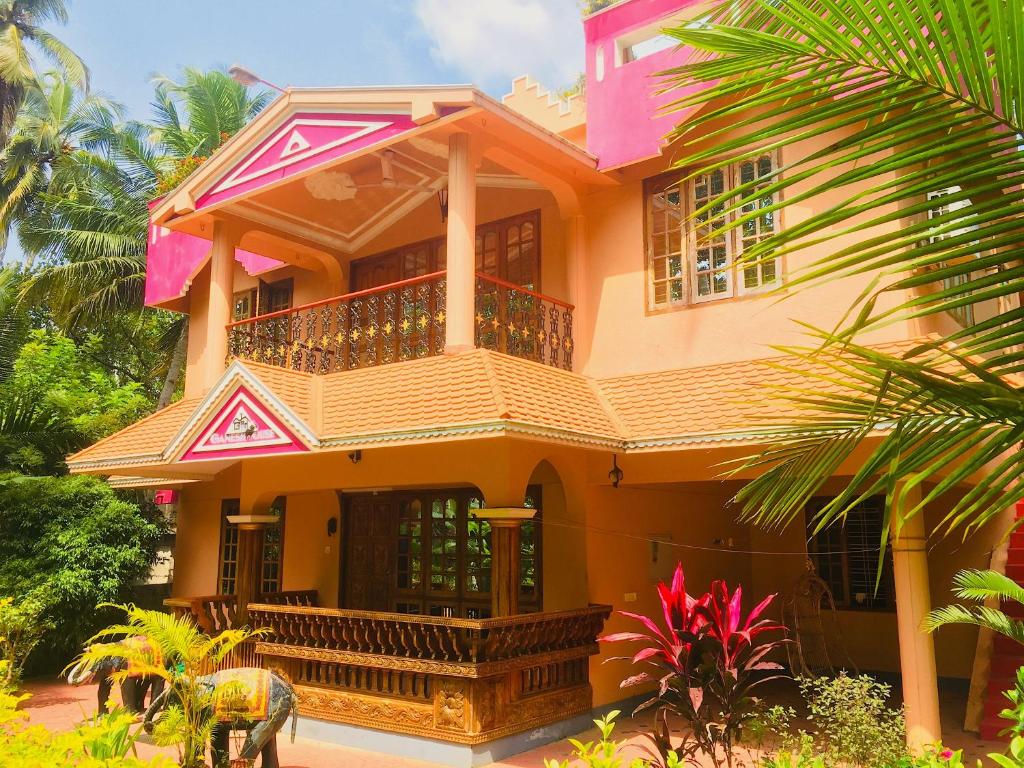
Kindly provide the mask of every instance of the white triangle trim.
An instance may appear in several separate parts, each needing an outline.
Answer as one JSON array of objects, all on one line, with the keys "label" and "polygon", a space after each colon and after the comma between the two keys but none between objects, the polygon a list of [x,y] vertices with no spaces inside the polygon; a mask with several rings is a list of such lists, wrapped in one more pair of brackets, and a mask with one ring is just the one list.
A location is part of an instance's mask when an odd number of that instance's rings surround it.
[{"label": "white triangle trim", "polygon": [[[223,416],[211,424],[185,453],[214,453],[223,451],[294,444],[293,440],[283,432],[279,424],[280,420],[269,415],[265,409],[241,390],[234,394],[225,407]],[[272,434],[259,438],[236,443],[210,444],[211,440],[226,421],[252,420],[252,414],[266,425]],[[245,428],[242,424],[239,429]]]},{"label": "white triangle trim", "polygon": [[278,422],[287,426],[296,437],[309,448],[320,447],[320,441],[312,430],[300,419],[240,361],[236,359],[230,364],[220,380],[207,395],[164,450],[162,455],[165,461],[180,461],[181,456],[188,451],[188,446],[197,442],[185,443],[186,438],[193,433],[197,425],[210,416],[211,412],[217,412],[217,404],[224,402],[225,391],[243,384],[270,409]]},{"label": "white triangle trim", "polygon": [[309,149],[311,146],[308,140],[297,130],[293,130],[285,146],[280,154],[280,158],[288,157],[298,152]]},{"label": "white triangle trim", "polygon": [[[288,166],[358,139],[392,125],[394,121],[390,120],[371,121],[365,120],[348,120],[337,118],[327,118],[319,119],[303,118],[288,121],[266,141],[261,149],[252,155],[209,191],[209,194],[215,194],[256,179]],[[264,168],[247,174],[248,169],[268,152],[291,130],[304,126],[329,126],[353,128],[358,129],[351,133],[319,146],[313,146],[288,154],[282,152],[281,159]]]}]

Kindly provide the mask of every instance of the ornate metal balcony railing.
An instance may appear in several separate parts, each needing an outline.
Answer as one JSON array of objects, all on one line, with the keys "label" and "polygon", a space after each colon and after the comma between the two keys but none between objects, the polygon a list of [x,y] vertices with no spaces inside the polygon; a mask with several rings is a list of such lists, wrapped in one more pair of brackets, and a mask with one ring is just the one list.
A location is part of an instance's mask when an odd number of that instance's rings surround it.
[{"label": "ornate metal balcony railing", "polygon": [[[446,272],[439,272],[230,323],[227,328],[231,356],[297,370],[321,374],[409,360],[440,354],[444,351],[446,320]],[[477,346],[571,370],[573,353],[573,305],[494,277],[477,273],[475,307],[475,338]]]},{"label": "ornate metal balcony railing", "polygon": [[572,370],[573,342],[573,305],[488,275],[477,273],[475,311],[477,346],[540,362],[568,370]]},{"label": "ornate metal balcony railing", "polygon": [[234,322],[228,325],[229,353],[233,356],[302,371],[321,374],[425,357],[442,353],[445,342],[445,271],[430,274],[297,307]]}]

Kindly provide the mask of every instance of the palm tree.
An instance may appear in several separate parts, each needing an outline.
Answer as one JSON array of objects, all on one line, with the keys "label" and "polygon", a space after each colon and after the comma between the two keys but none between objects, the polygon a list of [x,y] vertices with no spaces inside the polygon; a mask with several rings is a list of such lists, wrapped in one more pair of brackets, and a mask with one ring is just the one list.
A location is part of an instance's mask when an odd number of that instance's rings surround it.
[{"label": "palm tree", "polygon": [[[1000,609],[985,605],[967,606],[955,604],[932,610],[924,623],[924,630],[931,632],[949,624],[964,624],[983,627],[1024,644],[1024,621],[1009,616]],[[1024,588],[1005,575],[989,570],[962,570],[953,577],[953,592],[958,599],[976,603],[995,601],[999,603],[1012,602],[1024,607]]]},{"label": "palm tree", "polygon": [[[955,502],[946,526],[978,526],[1024,495],[1024,464],[1015,448],[1024,436],[1024,399],[1010,377],[1024,366],[1024,311],[1016,308],[1024,283],[1019,246],[1024,239],[1024,158],[1020,138],[1024,133],[1024,14],[1019,3],[990,0],[721,0],[703,17],[669,32],[698,54],[666,75],[670,87],[701,86],[673,103],[674,108],[693,110],[673,133],[681,164],[694,176],[802,139],[818,147],[775,172],[766,186],[761,179],[711,201],[692,215],[703,218],[719,204],[734,214],[719,230],[723,232],[828,193],[836,202],[744,251],[740,267],[815,247],[821,255],[787,278],[788,291],[855,276],[872,275],[870,288],[856,297],[842,326],[829,332],[814,330],[810,346],[794,350],[786,368],[811,383],[775,393],[802,413],[794,422],[764,432],[773,445],[742,465],[763,472],[738,495],[744,519],[774,526],[790,522],[839,466],[876,437],[881,437],[846,490],[816,516],[818,527],[840,520],[863,497],[882,491],[892,499],[930,479],[954,456],[966,457],[936,487],[945,489],[993,459],[988,483]],[[946,312],[957,312],[966,323],[943,338],[894,357],[853,343],[861,333],[887,324]],[[1002,306],[990,319],[974,322],[964,310],[982,302]],[[901,508],[905,516],[918,514],[936,493]],[[777,202],[758,206],[770,194]]]},{"label": "palm tree", "polygon": [[[191,617],[175,617],[165,613],[127,605],[98,607],[119,607],[127,614],[124,623],[116,624],[98,632],[73,666],[94,664],[106,657],[120,658],[130,663],[135,674],[151,675],[163,678],[167,682],[169,706],[157,726],[154,736],[160,745],[178,745],[181,752],[181,765],[190,768],[204,765],[205,748],[216,720],[213,710],[213,691],[202,683],[201,677],[222,662],[239,644],[259,637],[263,631],[245,628],[225,630],[213,638],[200,631]],[[109,644],[101,641],[143,636],[171,666],[156,661],[147,647],[123,643]],[[120,682],[127,674],[127,668],[113,675],[115,682]]]},{"label": "palm tree", "polygon": [[[0,150],[0,253],[5,246],[10,230],[47,212],[41,196],[76,198],[78,191],[88,189],[90,172],[95,164],[94,153],[104,147],[121,112],[121,107],[100,96],[83,94],[58,72],[47,73],[27,92],[7,145]],[[34,242],[27,234],[20,239],[26,257],[26,268],[30,268],[37,250],[46,246],[46,242]]]},{"label": "palm tree", "polygon": [[29,43],[33,44],[44,57],[59,66],[65,77],[76,86],[83,88],[88,87],[88,71],[81,59],[62,42],[40,26],[42,22],[53,21],[64,24],[68,18],[64,0],[0,0],[0,145],[5,143],[24,97],[35,81],[35,75]]},{"label": "palm tree", "polygon": [[[187,69],[181,84],[162,76],[156,80],[155,122],[151,125],[135,122],[111,128],[104,137],[104,154],[93,160],[88,186],[75,197],[45,195],[42,215],[28,222],[25,228],[29,242],[42,248],[56,263],[41,270],[28,281],[24,296],[32,300],[47,299],[61,323],[101,322],[117,313],[139,311],[143,308],[148,204],[170,180],[176,178],[181,160],[207,156],[228,137],[239,130],[270,101],[266,91],[251,92],[222,72]],[[161,408],[171,401],[182,372],[187,343],[187,316],[168,326],[162,345],[169,361],[157,407]]]}]

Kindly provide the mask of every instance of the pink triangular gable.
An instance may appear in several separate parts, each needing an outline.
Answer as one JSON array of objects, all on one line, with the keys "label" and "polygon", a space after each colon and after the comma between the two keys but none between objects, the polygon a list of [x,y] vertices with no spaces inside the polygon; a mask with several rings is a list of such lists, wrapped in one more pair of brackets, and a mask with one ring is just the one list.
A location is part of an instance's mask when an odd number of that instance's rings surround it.
[{"label": "pink triangular gable", "polygon": [[290,117],[216,182],[197,202],[197,209],[253,190],[270,183],[330,161],[417,127],[408,114],[369,113],[296,113]]},{"label": "pink triangular gable", "polygon": [[200,434],[182,456],[180,461],[208,460],[309,451],[308,447],[261,403],[246,387],[240,386],[213,418],[208,421]]},{"label": "pink triangular gable", "polygon": [[[211,242],[203,238],[180,232],[173,231],[150,222],[147,243],[147,260],[145,294],[145,304],[154,305],[183,296],[187,291],[190,283],[204,263],[211,249]],[[282,262],[254,253],[236,248],[235,258],[251,276],[282,266]]]}]

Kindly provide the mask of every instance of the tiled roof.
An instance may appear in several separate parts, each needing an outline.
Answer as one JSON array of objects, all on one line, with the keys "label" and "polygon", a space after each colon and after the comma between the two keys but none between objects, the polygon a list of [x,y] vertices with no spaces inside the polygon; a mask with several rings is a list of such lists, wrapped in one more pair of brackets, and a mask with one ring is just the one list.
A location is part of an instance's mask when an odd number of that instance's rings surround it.
[{"label": "tiled roof", "polygon": [[[232,391],[231,375],[259,381],[271,406],[286,410],[307,428],[313,449],[428,440],[459,434],[519,434],[616,450],[647,449],[709,440],[749,439],[751,430],[792,413],[791,406],[754,392],[754,386],[806,384],[806,378],[771,365],[785,359],[747,361],[595,380],[538,363],[480,349],[463,354],[431,357],[395,364],[318,376],[258,363],[236,361],[215,392]],[[68,458],[69,467],[94,471],[131,466],[172,464],[176,446],[204,425],[216,404],[208,399],[181,401]],[[879,347],[890,354],[898,354],[917,342],[906,342]]]},{"label": "tiled roof", "polygon": [[124,457],[148,458],[158,460],[169,440],[186,422],[199,402],[197,399],[179,401],[103,439],[68,458],[68,465],[87,462],[100,462],[120,459]]}]

